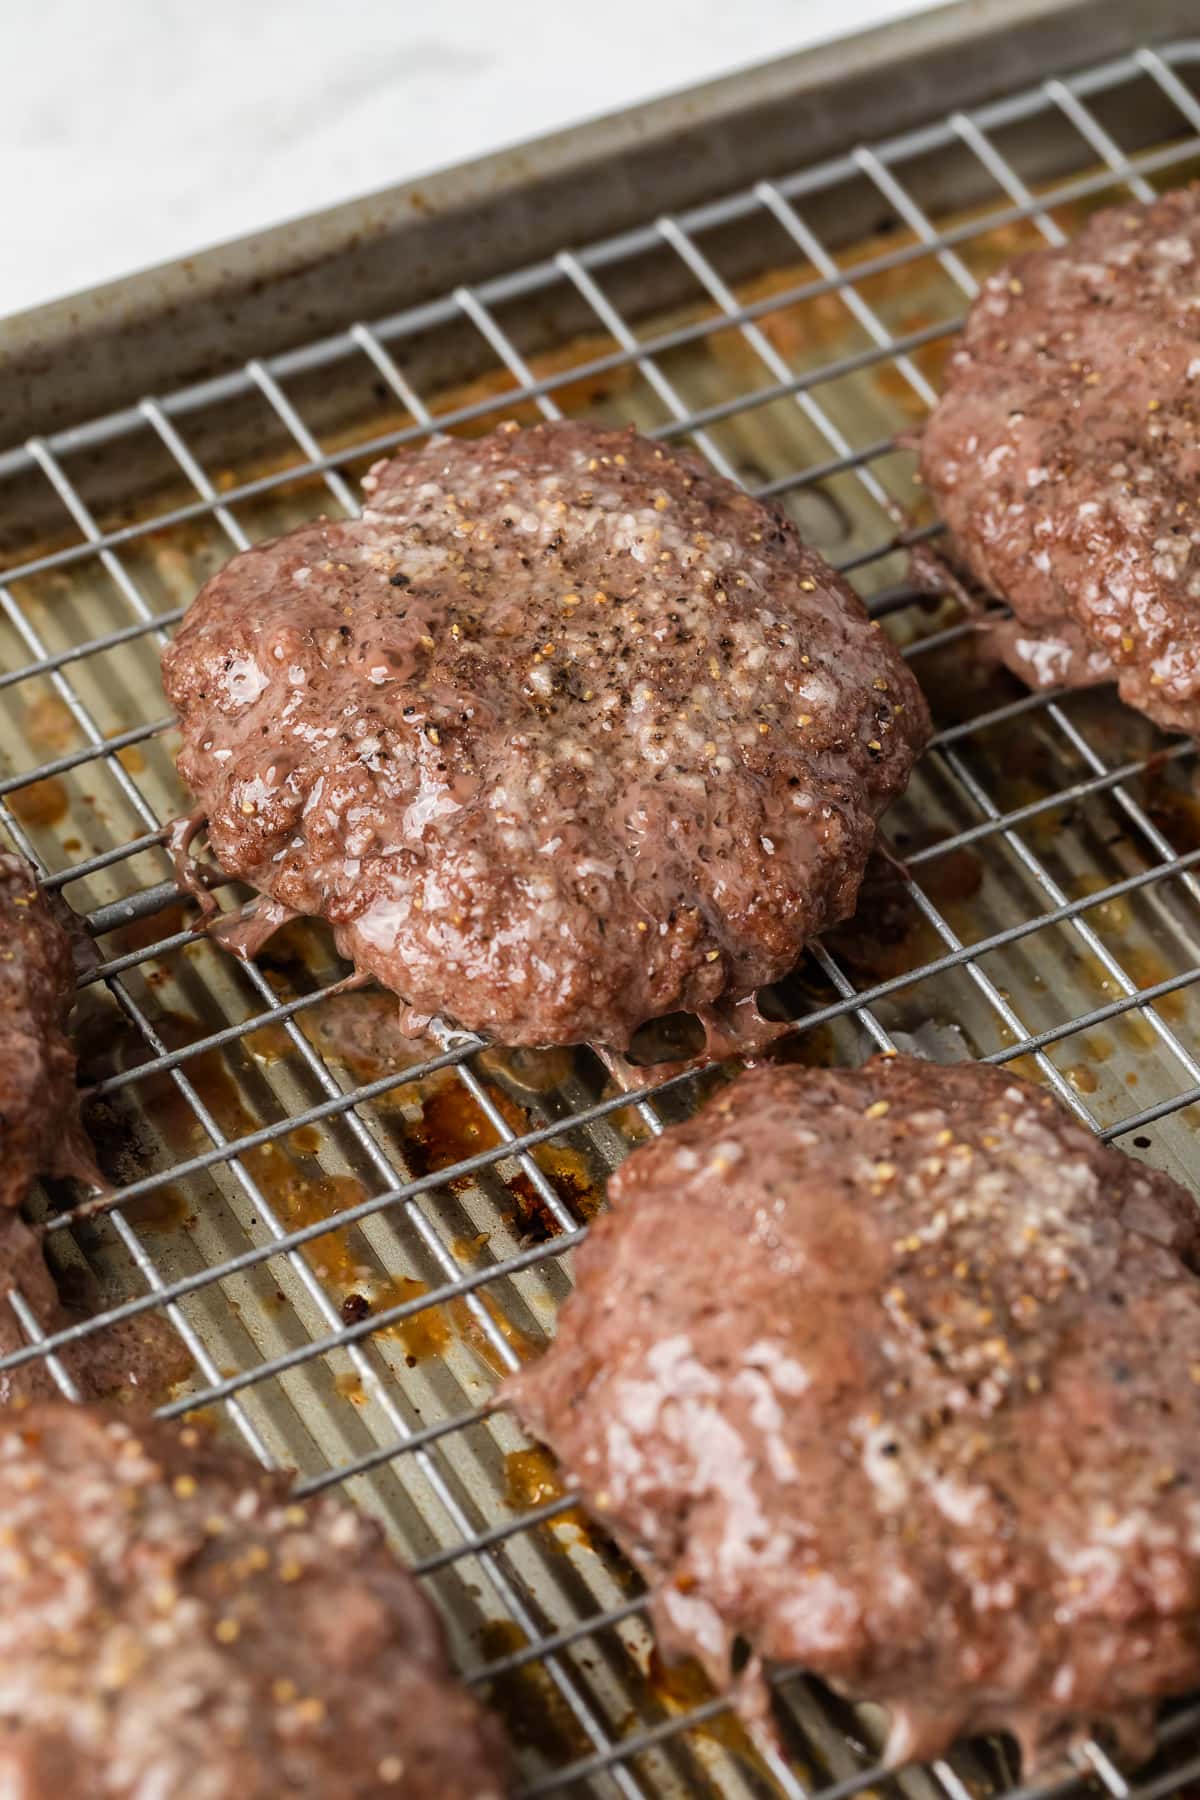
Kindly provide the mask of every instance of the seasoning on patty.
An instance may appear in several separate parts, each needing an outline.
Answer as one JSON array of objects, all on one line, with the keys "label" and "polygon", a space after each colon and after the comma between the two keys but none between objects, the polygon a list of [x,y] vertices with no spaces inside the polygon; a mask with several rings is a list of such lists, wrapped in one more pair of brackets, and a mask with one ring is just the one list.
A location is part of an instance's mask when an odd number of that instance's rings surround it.
[{"label": "seasoning on patty", "polygon": [[1167,728],[1190,732],[1200,727],[1200,206],[1200,186],[1144,204],[1128,203],[1095,215],[1071,243],[1026,254],[987,280],[967,319],[962,344],[950,360],[945,391],[922,436],[921,468],[963,559],[980,582],[1011,605],[1016,618],[994,628],[994,641],[1009,665],[1034,687],[1116,681],[1121,698]]},{"label": "seasoning on patty", "polygon": [[512,1044],[595,1042],[622,1050],[645,1020],[685,1009],[708,1019],[792,968],[808,938],[851,913],[880,812],[902,789],[929,731],[927,709],[904,662],[849,588],[779,515],[710,473],[698,459],[624,432],[567,422],[466,440],[437,437],[369,473],[362,520],[311,525],[239,555],[201,591],[163,660],[165,688],[182,721],[181,771],[197,795],[221,867],[272,897],[271,920],[292,910],[328,918],[342,952],[425,1015],[436,1013]]},{"label": "seasoning on patty", "polygon": [[[547,1354],[508,1382],[507,1398],[647,1576],[663,1646],[699,1655],[716,1682],[728,1683],[734,1639],[746,1638],[757,1658],[799,1662],[844,1692],[890,1709],[889,1761],[940,1754],[960,1733],[1011,1729],[1033,1768],[1096,1720],[1113,1724],[1132,1746],[1143,1741],[1157,1697],[1193,1687],[1200,1678],[1200,1232],[1194,1201],[1171,1180],[1100,1143],[1049,1095],[995,1068],[893,1057],[848,1072],[765,1065],[739,1078],[694,1118],[632,1154],[610,1184],[611,1205],[576,1256],[577,1283]],[[756,1660],[743,1698],[764,1701]]]},{"label": "seasoning on patty", "polygon": [[439,1622],[411,1576],[392,1558],[373,1522],[324,1498],[301,1506],[290,1500],[287,1480],[210,1441],[199,1428],[126,1419],[102,1409],[50,1403],[0,1413],[0,1788],[29,1800],[94,1800],[94,1796],[171,1796],[173,1800],[276,1800],[287,1793],[333,1800],[501,1800],[508,1762],[499,1732],[449,1674]]}]

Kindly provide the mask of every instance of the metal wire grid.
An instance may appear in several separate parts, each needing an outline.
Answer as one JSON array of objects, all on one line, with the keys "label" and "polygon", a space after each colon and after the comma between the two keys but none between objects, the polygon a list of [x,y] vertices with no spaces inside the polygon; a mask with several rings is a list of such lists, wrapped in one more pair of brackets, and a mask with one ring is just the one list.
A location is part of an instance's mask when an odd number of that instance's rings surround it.
[{"label": "metal wire grid", "polygon": [[[819,458],[754,486],[765,495],[792,497],[844,476],[862,489],[884,536],[841,562],[862,577],[883,568],[896,545],[893,497],[879,470],[894,440],[852,441],[826,400],[832,382],[887,365],[923,407],[934,399],[919,353],[956,329],[952,319],[896,334],[863,291],[871,277],[932,257],[965,304],[977,289],[966,254],[983,232],[1028,222],[1049,242],[1061,241],[1058,206],[1124,192],[1143,198],[1200,153],[1200,106],[1180,75],[1200,61],[1200,44],[1135,55],[943,121],[496,280],[45,439],[0,456],[0,479],[40,468],[81,538],[7,570],[0,610],[22,654],[0,677],[2,688],[42,678],[67,710],[83,745],[0,779],[0,815],[11,838],[37,861],[40,845],[13,808],[20,789],[93,765],[104,767],[136,830],[66,868],[42,867],[47,887],[61,888],[161,861],[165,818],[122,756],[161,737],[172,721],[161,715],[111,734],[81,691],[78,664],[163,637],[183,608],[153,608],[129,561],[152,535],[215,521],[233,551],[249,541],[238,510],[318,476],[341,511],[357,509],[342,467],[438,429],[468,426],[496,410],[493,397],[433,413],[399,365],[406,338],[457,316],[469,320],[513,379],[509,396],[554,419],[566,383],[634,368],[663,411],[659,436],[691,438],[721,472],[739,478],[720,428],[751,409],[786,403],[824,448]],[[471,1681],[490,1686],[537,1666],[571,1719],[578,1747],[557,1767],[533,1765],[530,1795],[573,1786],[637,1796],[707,1777],[722,1791],[845,1796],[883,1780],[869,1745],[846,1738],[846,1715],[788,1670],[776,1677],[791,1706],[793,1755],[764,1750],[749,1768],[692,1755],[724,1706],[716,1697],[616,1730],[602,1671],[582,1652],[612,1641],[628,1657],[644,1601],[608,1583],[607,1600],[556,1625],[532,1589],[524,1546],[574,1505],[567,1493],[520,1510],[482,1505],[447,1455],[454,1442],[486,1427],[486,1399],[419,1423],[391,1369],[373,1354],[384,1333],[461,1301],[498,1369],[520,1360],[504,1322],[525,1277],[551,1274],[586,1231],[586,1218],[549,1177],[534,1152],[566,1136],[607,1129],[632,1106],[649,1132],[695,1088],[689,1075],[631,1095],[605,1093],[515,1128],[479,1063],[480,1039],[443,1030],[440,1052],[419,1065],[348,1085],[302,1028],[302,1014],[327,1002],[321,985],[282,1001],[260,967],[237,972],[250,991],[246,1013],[177,1048],[164,1038],[136,978],[200,940],[186,927],[106,957],[84,980],[105,987],[144,1045],[144,1059],[98,1084],[108,1098],[163,1078],[194,1118],[207,1146],[127,1180],[109,1197],[48,1219],[48,1237],[103,1219],[145,1286],[92,1321],[44,1336],[20,1294],[9,1296],[30,1343],[0,1367],[44,1357],[66,1392],[73,1387],[57,1353],[107,1323],[153,1309],[170,1318],[195,1362],[195,1381],[164,1413],[220,1404],[253,1452],[269,1464],[278,1446],[251,1403],[266,1387],[344,1357],[369,1398],[379,1441],[337,1459],[328,1436],[300,1484],[309,1493],[348,1481],[364,1504],[381,1504],[371,1482],[401,1465],[419,1472],[416,1490],[438,1515],[437,1543],[414,1562],[435,1585],[469,1571],[526,1641],[482,1662],[460,1643]],[[1094,712],[1052,695],[1022,695],[939,729],[928,766],[970,819],[905,853],[915,880],[908,891],[935,948],[914,967],[861,982],[839,948],[811,952],[826,997],[803,1012],[803,1031],[855,1025],[865,1045],[894,1046],[890,1002],[944,976],[993,1023],[999,1039],[986,1060],[1034,1059],[1039,1074],[1104,1138],[1128,1139],[1200,1101],[1200,1060],[1162,1005],[1200,980],[1200,949],[1190,940],[1200,848],[1181,851],[1151,813],[1139,785],[1151,770],[1191,759],[1191,745],[1150,741],[1114,761],[1097,741]],[[401,1218],[428,1258],[429,1288],[348,1325],[306,1253],[330,1230],[328,1218],[291,1226],[253,1170],[252,1155],[302,1127],[322,1124],[343,1130],[378,1190],[337,1212],[340,1229]],[[178,1274],[164,1269],[135,1217],[137,1204],[172,1182],[221,1173],[244,1204],[244,1248]],[[197,498],[134,524],[101,527],[69,469],[73,457],[149,427]],[[282,1029],[308,1100],[258,1129],[227,1130],[189,1070],[269,1026]],[[405,1167],[376,1127],[371,1103],[444,1074],[463,1088],[496,1141],[424,1174]],[[1105,1024],[1138,1020],[1167,1079],[1152,1102],[1105,1124],[1048,1052]],[[531,1184],[555,1234],[464,1272],[441,1212],[451,1182],[519,1175]],[[365,356],[412,422],[325,453],[286,390],[290,380]],[[293,440],[299,462],[220,490],[183,435],[189,414],[256,392]],[[286,1269],[297,1330],[278,1353],[224,1369],[188,1308],[212,1289]],[[568,283],[617,347],[558,374],[536,376],[499,316],[507,305]],[[639,336],[600,285],[605,269],[651,249],[669,250],[687,267],[710,306],[703,320]],[[1107,999],[1085,1008],[1055,1006],[1039,1026],[987,964],[1003,951],[1034,954],[1043,934],[1061,931],[1101,970]],[[739,300],[704,247],[707,232],[737,219],[769,219],[817,274],[765,299]],[[1071,895],[1036,827],[1070,809],[1101,803],[1134,841],[1142,865]],[[806,198],[854,177],[869,181],[908,235],[846,271],[802,216]],[[927,873],[949,854],[980,846],[1003,857],[1019,883],[1020,915],[969,938],[950,920]],[[1076,1772],[1037,1793],[1064,1792],[1091,1776],[1118,1800],[1169,1792],[1200,1773],[1198,1701],[1176,1711],[1163,1726],[1159,1765],[1134,1788],[1095,1740],[1078,1751]],[[128,613],[116,627],[53,647],[20,594],[37,578],[99,569]],[[1074,779],[1016,805],[997,801],[974,753],[979,742],[1021,720],[1045,734]],[[834,295],[867,341],[865,347],[799,374],[766,329],[773,312]],[[905,181],[906,166],[933,153],[975,158],[1002,201],[983,216],[939,227]],[[714,331],[714,318],[741,337],[760,383],[705,407],[692,404],[663,361]],[[1079,133],[1081,172],[1034,196],[997,144],[997,136],[1050,110]],[[1091,103],[1134,79],[1148,79],[1176,111],[1180,131],[1159,148],[1132,157],[1110,137]],[[1172,936],[1174,966],[1140,985],[1095,923],[1099,908],[1160,902]],[[900,1785],[966,1800],[969,1782],[1007,1786],[1003,1766],[955,1757]],[[177,891],[163,878],[89,911],[94,935],[155,916]],[[910,643],[918,667],[962,639],[968,627],[952,622]],[[871,599],[877,612],[902,612],[913,600],[905,586],[881,584]]]}]

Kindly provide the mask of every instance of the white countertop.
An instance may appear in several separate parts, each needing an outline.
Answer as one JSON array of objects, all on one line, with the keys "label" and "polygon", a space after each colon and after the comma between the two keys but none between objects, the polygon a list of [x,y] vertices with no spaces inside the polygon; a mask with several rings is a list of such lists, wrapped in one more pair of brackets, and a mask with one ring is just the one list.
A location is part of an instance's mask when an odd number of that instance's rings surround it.
[{"label": "white countertop", "polygon": [[2,32],[5,98],[0,113],[0,156],[6,175],[8,238],[0,265],[1,316],[559,127],[932,5],[934,0],[605,0],[453,0],[417,5],[411,0],[36,0],[32,6],[8,6]]}]

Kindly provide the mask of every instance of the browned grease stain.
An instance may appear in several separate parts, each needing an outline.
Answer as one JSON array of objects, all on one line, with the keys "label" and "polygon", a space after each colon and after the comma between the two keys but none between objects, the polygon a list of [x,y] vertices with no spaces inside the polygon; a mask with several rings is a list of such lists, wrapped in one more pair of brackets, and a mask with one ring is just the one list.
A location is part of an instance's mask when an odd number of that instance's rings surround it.
[{"label": "browned grease stain", "polygon": [[146,1232],[168,1232],[180,1230],[189,1223],[193,1215],[181,1191],[172,1185],[168,1184],[137,1196],[122,1204],[122,1213],[126,1220]]},{"label": "browned grease stain", "polygon": [[1137,1052],[1146,1052],[1154,1048],[1158,1040],[1153,1028],[1141,1014],[1136,1012],[1128,1012],[1117,1021],[1115,1028],[1123,1040]]},{"label": "browned grease stain", "polygon": [[[295,1015],[294,1023],[323,1058],[339,1063],[361,1082],[367,1082],[423,1064],[439,1052],[436,1043],[410,1038],[400,1028],[396,997],[382,992],[334,994],[316,1006]],[[268,1024],[248,1033],[244,1041],[253,1055],[268,1065],[296,1054],[295,1046],[283,1024]],[[376,1106],[399,1107],[412,1104],[419,1092],[413,1084],[403,1083],[376,1098]],[[419,1091],[423,1093],[454,1079],[449,1071],[439,1071],[425,1078]]]},{"label": "browned grease stain", "polygon": [[572,1051],[564,1048],[539,1048],[490,1046],[479,1053],[477,1063],[486,1073],[533,1093],[544,1094],[554,1091],[569,1077],[573,1064]]},{"label": "browned grease stain", "polygon": [[[305,1172],[278,1141],[243,1150],[240,1159],[277,1218],[291,1231],[330,1220],[367,1197],[362,1184],[352,1176]],[[197,1051],[179,1066],[226,1139],[242,1137],[260,1128],[261,1122],[245,1103],[220,1047]],[[168,1071],[154,1071],[139,1084],[139,1096],[150,1120],[172,1151],[187,1155],[208,1141],[207,1133]],[[334,1226],[301,1246],[303,1255],[321,1279],[341,1287],[352,1287],[362,1272],[347,1231]],[[159,1035],[169,1050],[181,1049],[206,1035],[206,1027],[183,1013],[165,1012],[154,1021]]]},{"label": "browned grease stain", "polygon": [[[509,1364],[473,1312],[465,1296],[459,1296],[446,1303],[446,1311],[456,1331],[494,1374],[501,1375],[508,1373]],[[484,1290],[476,1290],[475,1294],[495,1329],[521,1362],[530,1361],[541,1348],[507,1317],[498,1301]]]},{"label": "browned grease stain", "polygon": [[[486,1686],[489,1702],[502,1719],[515,1744],[538,1749],[551,1762],[564,1762],[588,1753],[589,1743],[567,1704],[540,1661],[531,1661],[512,1671],[501,1674]],[[510,1619],[487,1621],[479,1631],[479,1647],[485,1662],[497,1661],[527,1647],[529,1640],[523,1629]]]},{"label": "browned grease stain", "polygon": [[242,1041],[248,1051],[259,1060],[269,1065],[286,1058],[295,1049],[284,1025],[273,1023],[258,1028],[245,1034]]},{"label": "browned grease stain", "polygon": [[[1134,947],[1118,950],[1120,961],[1139,989],[1158,984],[1179,972],[1178,967],[1172,968],[1161,954],[1149,948]],[[1165,1019],[1175,1022],[1183,1021],[1187,1015],[1186,994],[1181,990],[1163,996],[1152,1003],[1155,1010]]]},{"label": "browned grease stain", "polygon": [[[473,407],[494,397],[497,407],[470,421],[465,431],[472,436],[492,431],[503,421],[513,419],[522,424],[536,424],[542,417],[535,402],[514,398],[518,379],[503,365],[439,393],[439,411],[452,411]],[[622,365],[555,386],[555,398],[566,413],[588,412],[629,388],[636,376],[631,364]],[[618,347],[607,335],[589,334],[529,355],[527,360],[535,381],[545,380],[611,353]],[[397,426],[411,422],[408,413],[396,413]]]},{"label": "browned grease stain", "polygon": [[983,881],[983,865],[978,855],[967,846],[959,846],[922,864],[915,873],[918,884],[947,916],[953,907],[975,899]]},{"label": "browned grease stain", "polygon": [[569,1202],[576,1215],[585,1220],[591,1219],[600,1209],[602,1198],[594,1184],[585,1157],[570,1146],[549,1142],[533,1148],[533,1158],[550,1178],[561,1197]]},{"label": "browned grease stain", "polygon": [[[1010,746],[1006,741],[1002,754],[992,762],[989,784],[997,806],[1002,812],[1007,813],[1045,802],[1052,791],[1043,772],[1038,778],[1038,757],[1033,758],[1034,774],[1030,774],[1023,766],[1029,755],[1029,744]],[[1059,805],[1042,805],[1042,809],[1028,818],[1018,821],[1014,828],[1034,849],[1046,853],[1057,847],[1067,822],[1069,807]]]},{"label": "browned grease stain", "polygon": [[136,745],[127,745],[117,751],[117,759],[129,773],[136,774],[144,772],[146,765],[145,757],[141,749]]},{"label": "browned grease stain", "polygon": [[37,829],[55,825],[67,816],[69,809],[69,796],[63,783],[58,777],[47,777],[14,790],[8,797],[10,809],[25,824]]},{"label": "browned grease stain", "polygon": [[[886,980],[917,969],[945,953],[947,946],[916,905],[902,877],[873,858],[863,885],[856,913],[850,920],[826,935],[826,943],[839,960],[870,981]],[[983,883],[983,863],[969,847],[960,846],[914,867],[913,878],[964,943],[978,935],[978,919],[971,906]]]},{"label": "browned grease stain", "polygon": [[[1159,952],[1145,946],[1129,945],[1123,942],[1111,945],[1112,952],[1137,988],[1144,989],[1168,979],[1180,970],[1171,966]],[[1082,961],[1085,980],[1107,999],[1120,998],[1123,992],[1121,985],[1095,956],[1085,956]],[[1150,1006],[1165,1020],[1176,1023],[1186,1020],[1187,1006],[1184,991],[1175,991],[1150,1002]],[[1121,1020],[1132,1040],[1147,1048],[1156,1041],[1151,1026],[1131,1013]]]},{"label": "browned grease stain", "polygon": [[[1098,935],[1116,938],[1127,932],[1133,923],[1133,914],[1128,899],[1123,896],[1115,896],[1101,902],[1081,915]],[[1082,898],[1101,891],[1111,884],[1111,878],[1096,871],[1090,871],[1070,881],[1067,891],[1071,898]]]},{"label": "browned grease stain", "polygon": [[[428,1095],[422,1095],[421,1117],[408,1128],[408,1137],[418,1153],[414,1160],[421,1165],[421,1174],[430,1173],[459,1161],[496,1148],[501,1144],[500,1135],[464,1085],[456,1081]],[[522,1130],[526,1116],[517,1104],[501,1093],[496,1096],[497,1110],[514,1131]],[[461,1186],[461,1178],[451,1186]]]},{"label": "browned grease stain", "polygon": [[[379,1334],[400,1342],[408,1365],[412,1367],[431,1358],[444,1356],[454,1336],[444,1306],[433,1304],[400,1321],[384,1327]],[[381,1312],[391,1307],[407,1303],[428,1293],[428,1284],[415,1278],[400,1275],[383,1282],[373,1281],[370,1285],[372,1311]]]},{"label": "browned grease stain", "polygon": [[451,1242],[451,1252],[457,1260],[468,1263],[475,1262],[491,1240],[491,1232],[481,1231],[475,1234],[456,1237]]},{"label": "browned grease stain", "polygon": [[[635,1105],[614,1110],[608,1117],[610,1124],[630,1142],[636,1144],[647,1141],[652,1135],[651,1129]],[[604,1091],[604,1098],[608,1097],[617,1091],[609,1084]]]},{"label": "browned grease stain", "polygon": [[[406,1138],[415,1174],[424,1175],[501,1147],[502,1137],[465,1085],[456,1079],[421,1095],[420,1117],[406,1124]],[[558,1192],[580,1217],[589,1218],[598,1210],[600,1202],[584,1157],[569,1146],[540,1144],[532,1154]],[[528,1176],[519,1171],[506,1184],[515,1204],[514,1222],[521,1234],[542,1241],[562,1230],[545,1200]],[[488,1093],[509,1130],[520,1136],[530,1129],[530,1116],[518,1102],[499,1088]],[[471,1176],[458,1176],[448,1183],[454,1191],[461,1191],[470,1184]]]},{"label": "browned grease stain", "polygon": [[314,1124],[299,1126],[287,1134],[286,1141],[290,1148],[299,1154],[314,1156],[319,1152],[322,1142],[321,1132]]},{"label": "browned grease stain", "polygon": [[176,935],[193,921],[194,909],[182,902],[171,902],[158,911],[131,921],[106,934],[104,939],[106,955],[114,957],[146,949],[167,938]]},{"label": "browned grease stain", "polygon": [[1029,1082],[1044,1085],[1047,1079],[1034,1055],[1027,1053],[1010,1059],[1003,1064],[1004,1069]]},{"label": "browned grease stain", "polygon": [[1143,791],[1147,811],[1152,821],[1169,841],[1178,854],[1185,854],[1200,847],[1200,802],[1189,788],[1180,787],[1172,778],[1174,772],[1165,766],[1149,770],[1143,779]]},{"label": "browned grease stain", "polygon": [[[509,1363],[492,1340],[466,1297],[461,1295],[444,1302],[434,1302],[399,1321],[380,1327],[378,1334],[401,1344],[409,1368],[446,1354],[456,1338],[466,1344],[492,1372],[502,1375],[508,1372]],[[410,1275],[382,1278],[373,1275],[357,1281],[356,1290],[368,1303],[368,1316],[380,1314],[393,1307],[407,1304],[430,1293],[428,1284]],[[477,1290],[475,1297],[496,1330],[521,1360],[528,1360],[538,1351],[532,1340],[509,1320],[494,1297]]]},{"label": "browned grease stain", "polygon": [[[801,301],[783,302],[777,310],[763,314],[758,325],[777,351],[790,361],[804,360],[841,342],[847,336],[847,316],[844,304],[835,293],[823,293]],[[744,304],[753,305],[820,279],[817,270],[809,263],[794,263],[768,272],[740,285],[737,297]],[[715,331],[707,341],[711,353],[723,363],[740,372],[753,360],[753,352],[741,333],[727,328]]]},{"label": "browned grease stain", "polygon": [[[335,1224],[338,1215],[366,1198],[363,1185],[352,1176],[311,1171],[298,1163],[285,1139],[242,1151],[241,1160],[280,1222],[290,1231],[330,1221],[330,1227],[302,1246],[302,1252],[320,1278],[340,1295],[359,1294],[367,1304],[366,1317],[425,1296],[428,1284],[408,1275],[383,1278],[356,1258],[349,1230]],[[462,1295],[448,1303],[436,1303],[381,1331],[402,1346],[409,1367],[444,1355],[459,1336],[491,1371],[504,1374],[509,1366]],[[245,1104],[220,1047],[198,1051],[181,1065],[199,1098],[227,1139],[244,1136],[259,1128],[260,1122]],[[167,1070],[149,1073],[138,1087],[149,1120],[173,1152],[187,1155],[207,1141],[206,1134]],[[533,1342],[506,1317],[498,1301],[483,1293],[478,1300],[497,1332],[521,1361],[537,1352]],[[185,1014],[166,1012],[155,1020],[157,1031],[169,1049],[180,1049],[204,1035],[205,1027]],[[164,1226],[177,1221],[175,1201],[156,1189],[143,1200]],[[287,1139],[306,1133],[298,1147],[304,1158],[321,1141],[314,1127],[297,1127]],[[100,1055],[90,1071],[93,1079],[109,1071]],[[116,1062],[137,1060],[139,1045],[133,1040],[133,1056],[117,1053]],[[486,1232],[469,1241],[477,1251],[488,1241]],[[103,1040],[102,1021],[97,1021],[95,1036]]]},{"label": "browned grease stain", "polygon": [[353,1371],[344,1371],[335,1377],[335,1389],[339,1396],[357,1406],[364,1406],[367,1400],[361,1376]]},{"label": "browned grease stain", "polygon": [[[649,1692],[671,1715],[688,1715],[714,1698],[715,1691],[698,1662],[688,1657],[669,1663],[654,1646],[650,1652],[645,1681]],[[689,1732],[716,1744],[745,1761],[764,1777],[768,1777],[767,1769],[735,1711],[730,1707],[688,1728]]]},{"label": "browned grease stain", "polygon": [[[356,1178],[344,1174],[304,1176],[276,1144],[267,1144],[244,1153],[242,1158],[278,1218],[289,1231],[320,1223],[363,1202],[367,1191]],[[360,1279],[363,1266],[352,1247],[347,1230],[334,1228],[302,1244],[301,1252],[321,1280],[348,1289]]]},{"label": "browned grease stain", "polygon": [[74,745],[80,734],[67,704],[55,694],[43,694],[25,707],[24,714],[24,728],[27,739],[37,748],[52,752],[64,752]]},{"label": "browned grease stain", "polygon": [[1087,1064],[1076,1064],[1067,1068],[1065,1072],[1067,1080],[1076,1091],[1082,1094],[1090,1094],[1095,1092],[1099,1085],[1098,1077]]},{"label": "browned grease stain", "polygon": [[[914,333],[945,318],[944,306],[934,310],[930,291],[942,285],[926,259],[918,258],[879,270],[857,273],[861,265],[917,241],[913,233],[902,228],[899,232],[862,239],[838,258],[842,268],[872,306],[883,312],[894,335]],[[854,328],[839,294],[827,291],[788,302],[758,319],[759,327],[781,354],[793,362],[828,361],[835,350],[853,348]],[[954,215],[957,220],[978,222],[981,229],[971,235],[969,248],[965,250],[978,277],[1000,267],[1023,249],[1035,247],[1041,239],[1026,220],[993,225],[980,208]],[[817,283],[823,274],[808,262],[793,262],[737,284],[735,291],[740,304],[754,304],[795,288]],[[945,338],[914,349],[909,355],[935,384],[956,338],[948,330]],[[711,344],[727,344],[724,357],[741,369],[754,354],[739,333],[726,331]],[[879,381],[880,388],[921,417],[925,409],[903,377],[893,370],[894,388]],[[879,380],[876,370],[868,378]]]},{"label": "browned grease stain", "polygon": [[[905,373],[891,360],[873,364],[866,374],[870,383],[887,402],[890,414],[899,409],[915,421],[922,420],[926,409],[924,403]],[[938,323],[941,316],[925,306],[909,305],[894,319],[893,328],[905,336],[923,331]],[[943,345],[935,339],[931,344],[920,347],[913,357],[916,362],[926,361],[925,373],[937,382],[941,367],[931,368],[928,359],[934,354],[939,365],[944,357]]]},{"label": "browned grease stain", "polygon": [[[515,1512],[521,1513],[539,1508],[562,1498],[566,1492],[557,1466],[547,1451],[536,1447],[508,1454],[505,1459],[505,1499]],[[559,1536],[553,1539],[561,1549],[587,1542],[587,1522],[578,1507],[571,1507],[547,1522],[543,1529],[555,1534],[560,1527],[566,1527],[568,1535],[565,1541]]]}]

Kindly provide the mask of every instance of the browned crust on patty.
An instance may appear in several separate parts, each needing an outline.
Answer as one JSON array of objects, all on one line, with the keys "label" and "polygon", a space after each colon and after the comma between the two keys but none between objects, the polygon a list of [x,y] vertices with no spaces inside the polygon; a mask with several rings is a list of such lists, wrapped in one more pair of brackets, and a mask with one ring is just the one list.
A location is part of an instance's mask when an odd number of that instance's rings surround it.
[{"label": "browned crust on patty", "polygon": [[41,894],[33,868],[17,854],[0,850],[0,1209],[19,1206],[37,1174],[74,1175],[97,1181],[91,1149],[82,1126],[75,1077],[75,1056],[66,1033],[75,993],[75,975],[70,937]]},{"label": "browned crust on patty", "polygon": [[1195,1202],[1171,1180],[1100,1143],[1047,1094],[997,1069],[894,1057],[848,1072],[765,1066],[739,1078],[696,1117],[631,1155],[611,1183],[611,1206],[576,1257],[577,1284],[548,1353],[509,1383],[508,1398],[648,1577],[664,1642],[700,1655],[716,1679],[726,1681],[735,1636],[766,1658],[799,1662],[850,1694],[875,1699],[891,1709],[890,1759],[937,1755],[960,1733],[1011,1728],[1032,1766],[1098,1719],[1138,1740],[1156,1699],[1200,1680],[1200,1237]]},{"label": "browned crust on patty", "polygon": [[1017,620],[998,628],[993,641],[1012,668],[1035,687],[1114,680],[1123,699],[1165,727],[1193,732],[1200,723],[1200,517],[1196,509],[1200,468],[1200,188],[1190,187],[1147,204],[1129,203],[1096,214],[1068,245],[1029,252],[987,280],[968,316],[961,346],[950,360],[943,396],[925,428],[921,469],[968,567],[987,588],[1011,604]]},{"label": "browned crust on patty", "polygon": [[330,919],[342,951],[414,1006],[513,1043],[597,1041],[621,1047],[647,1018],[734,1001],[791,969],[807,939],[851,911],[879,813],[902,788],[928,732],[927,709],[905,664],[848,587],[780,516],[709,472],[699,460],[625,432],[568,422],[470,440],[438,438],[371,471],[362,521],[314,524],[238,557],[202,590],[163,660],[165,686],[182,719],[180,769],[207,813],[210,841],[223,867],[294,909]]}]

